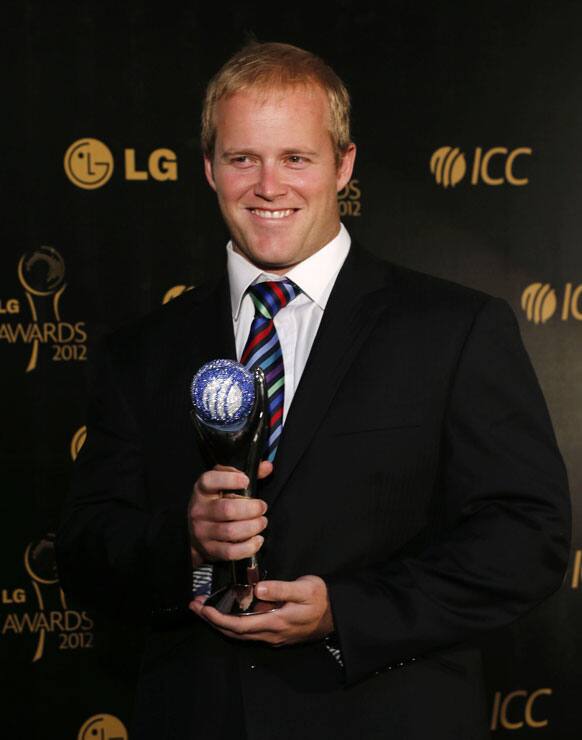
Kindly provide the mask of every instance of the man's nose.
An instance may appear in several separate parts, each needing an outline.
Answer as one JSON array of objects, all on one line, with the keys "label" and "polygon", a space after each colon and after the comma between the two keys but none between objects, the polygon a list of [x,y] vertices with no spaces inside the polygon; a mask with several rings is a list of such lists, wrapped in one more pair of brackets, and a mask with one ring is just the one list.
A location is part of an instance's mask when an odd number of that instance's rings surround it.
[{"label": "man's nose", "polygon": [[274,164],[267,163],[263,163],[259,170],[259,175],[255,187],[255,195],[268,200],[272,200],[286,193],[287,189],[278,167]]}]

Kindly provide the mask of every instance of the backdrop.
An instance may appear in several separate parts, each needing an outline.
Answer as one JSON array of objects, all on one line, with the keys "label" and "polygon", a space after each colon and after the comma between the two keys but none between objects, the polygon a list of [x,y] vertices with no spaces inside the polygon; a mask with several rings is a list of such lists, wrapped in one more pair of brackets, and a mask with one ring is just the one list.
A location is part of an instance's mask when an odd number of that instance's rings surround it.
[{"label": "backdrop", "polygon": [[3,7],[2,70],[2,246],[0,254],[1,472],[0,643],[4,680],[2,722],[6,739],[121,740],[127,735],[141,634],[108,622],[66,599],[59,587],[52,545],[74,458],[84,439],[87,358],[100,335],[149,311],[211,275],[221,265],[226,237],[213,194],[203,178],[199,145],[200,100],[207,80],[252,31],[261,40],[287,41],[320,53],[340,73],[352,92],[358,155],[354,178],[338,198],[347,230],[380,256],[502,296],[512,305],[547,399],[570,475],[575,525],[571,565],[561,591],[527,617],[484,640],[492,729],[497,737],[567,740],[580,737],[582,719],[578,711],[582,638],[577,629],[582,611],[582,547],[580,529],[582,349],[578,343],[582,325],[582,50],[580,43],[582,7],[578,1],[471,3],[464,9],[438,2],[432,10],[413,8],[423,3],[343,1],[324,6],[317,20],[312,6],[276,7],[254,3],[147,3],[142,1],[46,3],[29,0]]}]

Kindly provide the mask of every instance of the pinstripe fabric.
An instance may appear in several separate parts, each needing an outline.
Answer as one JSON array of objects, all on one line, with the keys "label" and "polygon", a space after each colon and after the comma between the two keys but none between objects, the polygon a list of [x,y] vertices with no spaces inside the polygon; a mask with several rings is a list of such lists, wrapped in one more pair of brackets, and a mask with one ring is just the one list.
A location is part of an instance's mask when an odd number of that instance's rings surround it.
[{"label": "pinstripe fabric", "polygon": [[281,346],[273,320],[278,312],[292,301],[300,293],[300,289],[291,281],[286,278],[280,281],[266,281],[250,286],[248,292],[255,306],[255,314],[247,341],[241,357],[241,363],[252,370],[260,366],[265,373],[269,416],[269,429],[264,458],[270,461],[274,460],[283,425],[284,387],[284,379],[285,373]]},{"label": "pinstripe fabric", "polygon": [[194,597],[200,595],[208,595],[211,593],[211,589],[213,570],[211,564],[205,564],[194,569],[192,575],[192,596]]}]

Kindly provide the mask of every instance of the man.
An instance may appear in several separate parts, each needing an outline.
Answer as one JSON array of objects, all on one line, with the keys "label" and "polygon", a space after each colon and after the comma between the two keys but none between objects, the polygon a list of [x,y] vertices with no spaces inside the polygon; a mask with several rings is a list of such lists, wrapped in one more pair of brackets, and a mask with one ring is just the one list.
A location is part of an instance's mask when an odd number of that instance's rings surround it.
[{"label": "man", "polygon": [[[230,232],[226,275],[218,282],[195,290],[134,325],[110,335],[100,353],[87,442],[78,460],[74,490],[56,542],[64,587],[91,604],[151,622],[139,680],[132,738],[388,738],[486,738],[487,718],[477,640],[484,632],[512,621],[558,589],[567,562],[570,526],[566,476],[544,402],[510,308],[500,299],[377,260],[353,242],[339,220],[337,194],[350,180],[356,153],[349,135],[349,97],[334,72],[310,53],[284,44],[250,44],[228,61],[209,85],[203,113],[204,168]],[[189,382],[202,363],[225,356],[282,368],[270,386],[270,439],[260,470],[260,498],[245,500],[222,495],[247,484],[242,472],[219,467],[206,471],[189,421]],[[279,610],[243,618],[220,615],[191,590],[208,592],[208,576],[220,585],[227,561],[259,553],[268,576],[255,590],[261,600],[284,603]]]}]

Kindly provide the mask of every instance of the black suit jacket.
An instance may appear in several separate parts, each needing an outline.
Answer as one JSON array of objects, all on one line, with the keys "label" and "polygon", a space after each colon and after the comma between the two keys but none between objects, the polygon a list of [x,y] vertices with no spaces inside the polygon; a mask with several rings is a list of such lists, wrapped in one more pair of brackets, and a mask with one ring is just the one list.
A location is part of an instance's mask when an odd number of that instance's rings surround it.
[{"label": "black suit jacket", "polygon": [[77,461],[74,489],[56,541],[61,584],[89,605],[151,624],[141,668],[132,740],[238,737],[238,727],[252,740],[329,738],[466,739],[487,737],[487,721],[477,640],[484,632],[511,622],[559,588],[567,562],[570,526],[566,476],[543,398],[510,308],[500,299],[381,261],[354,245],[337,279],[302,378],[288,414],[271,478],[263,483],[260,495],[269,503],[269,528],[261,556],[269,577],[287,579],[314,573],[327,580],[343,670],[321,642],[278,648],[226,639],[187,610],[191,587],[191,564],[186,511],[193,483],[204,468],[189,417],[189,382],[206,360],[235,356],[227,279],[192,291],[141,321],[108,337],[100,354],[88,422],[88,439]]}]

